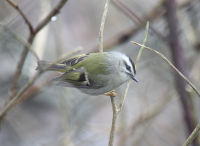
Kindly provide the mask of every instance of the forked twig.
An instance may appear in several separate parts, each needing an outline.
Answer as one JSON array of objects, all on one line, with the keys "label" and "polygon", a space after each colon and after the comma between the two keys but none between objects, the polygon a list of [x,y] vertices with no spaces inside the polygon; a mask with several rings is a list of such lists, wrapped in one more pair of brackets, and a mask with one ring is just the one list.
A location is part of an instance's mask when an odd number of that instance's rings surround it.
[{"label": "forked twig", "polygon": [[[138,45],[147,49],[153,52],[162,58],[174,71],[178,73],[178,75],[182,77],[190,86],[196,93],[200,98],[200,93],[196,87],[180,72],[166,57],[162,54],[150,48],[135,42],[131,41],[131,43]],[[200,129],[200,122],[196,127],[192,133],[188,138],[184,144],[183,146],[188,146],[196,136]]]},{"label": "forked twig", "polygon": [[183,78],[191,87],[196,93],[200,98],[200,93],[196,87],[181,73],[167,58],[162,54],[157,51],[154,50],[150,48],[135,42],[131,41],[131,43],[138,45],[147,49],[153,52],[162,58],[169,66]]},{"label": "forked twig", "polygon": [[[48,14],[44,20],[40,22],[36,28],[32,31],[30,31],[29,37],[27,41],[29,44],[33,44],[32,43],[37,33],[50,21],[51,17],[55,16],[57,14],[67,1],[68,0],[61,0],[55,8]],[[17,70],[16,68],[15,74],[10,88],[10,94],[11,92],[9,99],[13,98],[14,94],[15,96],[17,86],[18,86],[19,79],[21,75],[22,69],[24,65],[25,60],[29,51],[26,47],[27,46],[25,46],[20,58],[20,60],[17,66]],[[7,1],[18,10],[17,8],[19,8],[13,1],[9,0]],[[20,13],[25,20],[29,20],[27,19],[26,19],[25,15],[22,13]],[[19,10],[21,11],[20,8]],[[29,23],[28,24],[30,27]]]},{"label": "forked twig", "polygon": [[[113,113],[112,125],[111,129],[109,142],[109,146],[113,146],[115,132],[116,126],[117,115],[119,114],[122,109],[127,93],[130,85],[131,80],[129,80],[127,84],[123,98],[120,104],[118,109],[117,110],[116,105],[115,98],[112,96],[110,96],[112,105]],[[148,21],[146,25],[145,38],[144,36],[143,44],[145,44],[147,39],[149,24],[149,23]],[[137,65],[137,61],[138,62],[142,52],[143,48],[142,45],[138,54],[136,63]]]}]

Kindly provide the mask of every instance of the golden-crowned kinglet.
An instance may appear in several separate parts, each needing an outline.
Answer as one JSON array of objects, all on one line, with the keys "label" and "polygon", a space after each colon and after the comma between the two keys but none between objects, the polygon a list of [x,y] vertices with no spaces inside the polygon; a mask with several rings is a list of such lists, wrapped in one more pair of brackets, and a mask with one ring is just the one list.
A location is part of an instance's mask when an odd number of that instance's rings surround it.
[{"label": "golden-crowned kinglet", "polygon": [[[132,79],[137,82],[138,82],[136,78],[134,76],[136,73],[136,69],[134,63],[131,59],[131,58],[124,54],[120,52],[100,52],[102,53],[98,53],[84,54],[73,57],[62,62],[63,63],[53,65],[49,70],[54,71],[63,72],[65,73],[61,75],[50,80],[59,82],[56,85],[60,86],[77,88],[78,89],[83,92],[90,95],[98,95],[103,94],[112,90],[131,79]],[[52,63],[50,63],[46,61],[42,61],[40,62],[42,66],[42,67],[46,67],[51,64]],[[40,68],[38,66],[36,70]]]}]

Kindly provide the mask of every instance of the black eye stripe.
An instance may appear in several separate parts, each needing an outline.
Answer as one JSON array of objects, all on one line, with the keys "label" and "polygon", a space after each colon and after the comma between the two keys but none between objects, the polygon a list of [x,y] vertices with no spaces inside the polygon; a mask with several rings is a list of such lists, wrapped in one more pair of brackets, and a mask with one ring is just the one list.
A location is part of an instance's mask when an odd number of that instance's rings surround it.
[{"label": "black eye stripe", "polygon": [[126,69],[130,71],[131,71],[130,65],[129,67],[127,64]]}]

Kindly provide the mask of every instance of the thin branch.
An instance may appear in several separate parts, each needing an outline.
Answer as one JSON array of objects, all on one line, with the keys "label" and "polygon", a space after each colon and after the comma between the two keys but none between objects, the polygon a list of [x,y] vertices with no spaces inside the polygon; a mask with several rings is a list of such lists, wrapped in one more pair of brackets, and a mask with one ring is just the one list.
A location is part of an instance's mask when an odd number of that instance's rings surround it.
[{"label": "thin branch", "polygon": [[9,4],[15,8],[21,15],[28,26],[29,28],[30,33],[33,33],[33,29],[32,25],[28,19],[19,7],[14,1],[10,0],[6,0]]},{"label": "thin branch", "polygon": [[62,56],[57,60],[53,62],[52,63],[52,64],[47,67],[43,69],[38,71],[33,77],[33,79],[32,77],[25,86],[24,84],[24,88],[23,86],[20,91],[17,93],[15,97],[14,97],[9,101],[8,102],[5,107],[1,110],[0,115],[0,124],[1,122],[4,118],[7,113],[8,113],[18,100],[18,99],[22,97],[21,95],[23,95],[28,88],[32,85],[41,74],[47,70],[53,65],[62,61],[66,58],[81,51],[83,49],[79,47],[66,54]]},{"label": "thin branch", "polygon": [[113,113],[112,125],[111,128],[109,142],[109,146],[113,146],[114,139],[116,126],[117,116],[120,112],[121,111],[126,97],[130,84],[131,80],[129,80],[127,84],[123,98],[120,104],[118,110],[117,108],[115,100],[115,96],[110,95],[112,96],[110,96],[112,105]]},{"label": "thin branch", "polygon": [[200,129],[200,123],[199,123],[191,134],[188,138],[183,145],[184,146],[189,146],[189,145],[197,135]]},{"label": "thin branch", "polygon": [[[10,89],[10,96],[9,100],[10,99],[15,95],[19,80],[22,70],[25,60],[29,51],[26,47],[27,46],[25,46],[20,58],[20,60],[17,66],[17,67],[12,83]],[[32,43],[37,33],[50,21],[51,17],[55,16],[64,5],[67,1],[68,0],[61,0],[58,4],[47,16],[44,20],[40,23],[39,24],[33,32],[34,33],[30,33],[30,34],[27,41],[29,44],[33,44]]]},{"label": "thin branch", "polygon": [[150,48],[135,42],[131,41],[131,43],[138,45],[147,49],[153,52],[162,58],[169,66],[183,78],[191,87],[196,93],[200,98],[200,93],[196,87],[181,73],[167,58],[162,54]]},{"label": "thin branch", "polygon": [[100,27],[99,36],[99,52],[103,52],[103,34],[105,22],[108,9],[108,7],[110,0],[107,0],[105,6],[102,18]]}]

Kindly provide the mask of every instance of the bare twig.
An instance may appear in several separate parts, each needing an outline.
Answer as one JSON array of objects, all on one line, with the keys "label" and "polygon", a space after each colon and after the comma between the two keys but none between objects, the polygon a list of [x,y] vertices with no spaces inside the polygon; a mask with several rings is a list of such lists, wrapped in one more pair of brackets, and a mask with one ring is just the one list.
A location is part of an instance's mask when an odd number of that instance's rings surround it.
[{"label": "bare twig", "polygon": [[103,14],[100,27],[99,36],[99,52],[103,52],[103,34],[105,22],[108,9],[108,7],[110,0],[106,0],[106,2]]},{"label": "bare twig", "polygon": [[188,138],[183,145],[184,146],[188,146],[193,140],[197,135],[200,129],[200,123],[199,123],[191,134]]},{"label": "bare twig", "polygon": [[[51,17],[55,16],[64,5],[67,1],[68,0],[61,0],[58,4],[47,16],[44,20],[40,22],[36,28],[36,29],[33,30],[33,34],[31,31],[29,36],[28,38],[28,41],[26,41],[30,44],[32,44],[33,41],[37,33],[50,21]],[[15,95],[16,89],[18,85],[18,83],[22,70],[26,57],[29,51],[26,47],[25,45],[23,52],[22,52],[20,60],[17,66],[17,68],[11,85],[10,90],[10,99]]]},{"label": "bare twig", "polygon": [[26,85],[25,84],[23,88],[21,88],[21,90],[15,95],[17,96],[15,96],[9,101],[8,102],[5,107],[1,110],[0,115],[0,124],[1,122],[4,118],[6,115],[21,96],[22,95],[23,95],[26,90],[31,86],[42,73],[47,70],[53,65],[62,61],[66,58],[82,50],[83,49],[79,47],[75,49],[65,55],[61,56],[58,60],[54,61],[52,64],[45,68],[37,72],[33,77],[33,78],[30,79]]},{"label": "bare twig", "polygon": [[183,78],[191,87],[196,93],[200,98],[200,93],[196,87],[181,73],[167,58],[162,54],[150,48],[135,42],[131,41],[131,43],[138,45],[142,47],[142,46],[147,49],[153,52],[162,58],[169,66]]},{"label": "bare twig", "polygon": [[27,24],[29,28],[30,33],[33,33],[33,29],[32,25],[28,19],[19,7],[14,1],[10,0],[5,0],[18,11],[23,18]]}]

